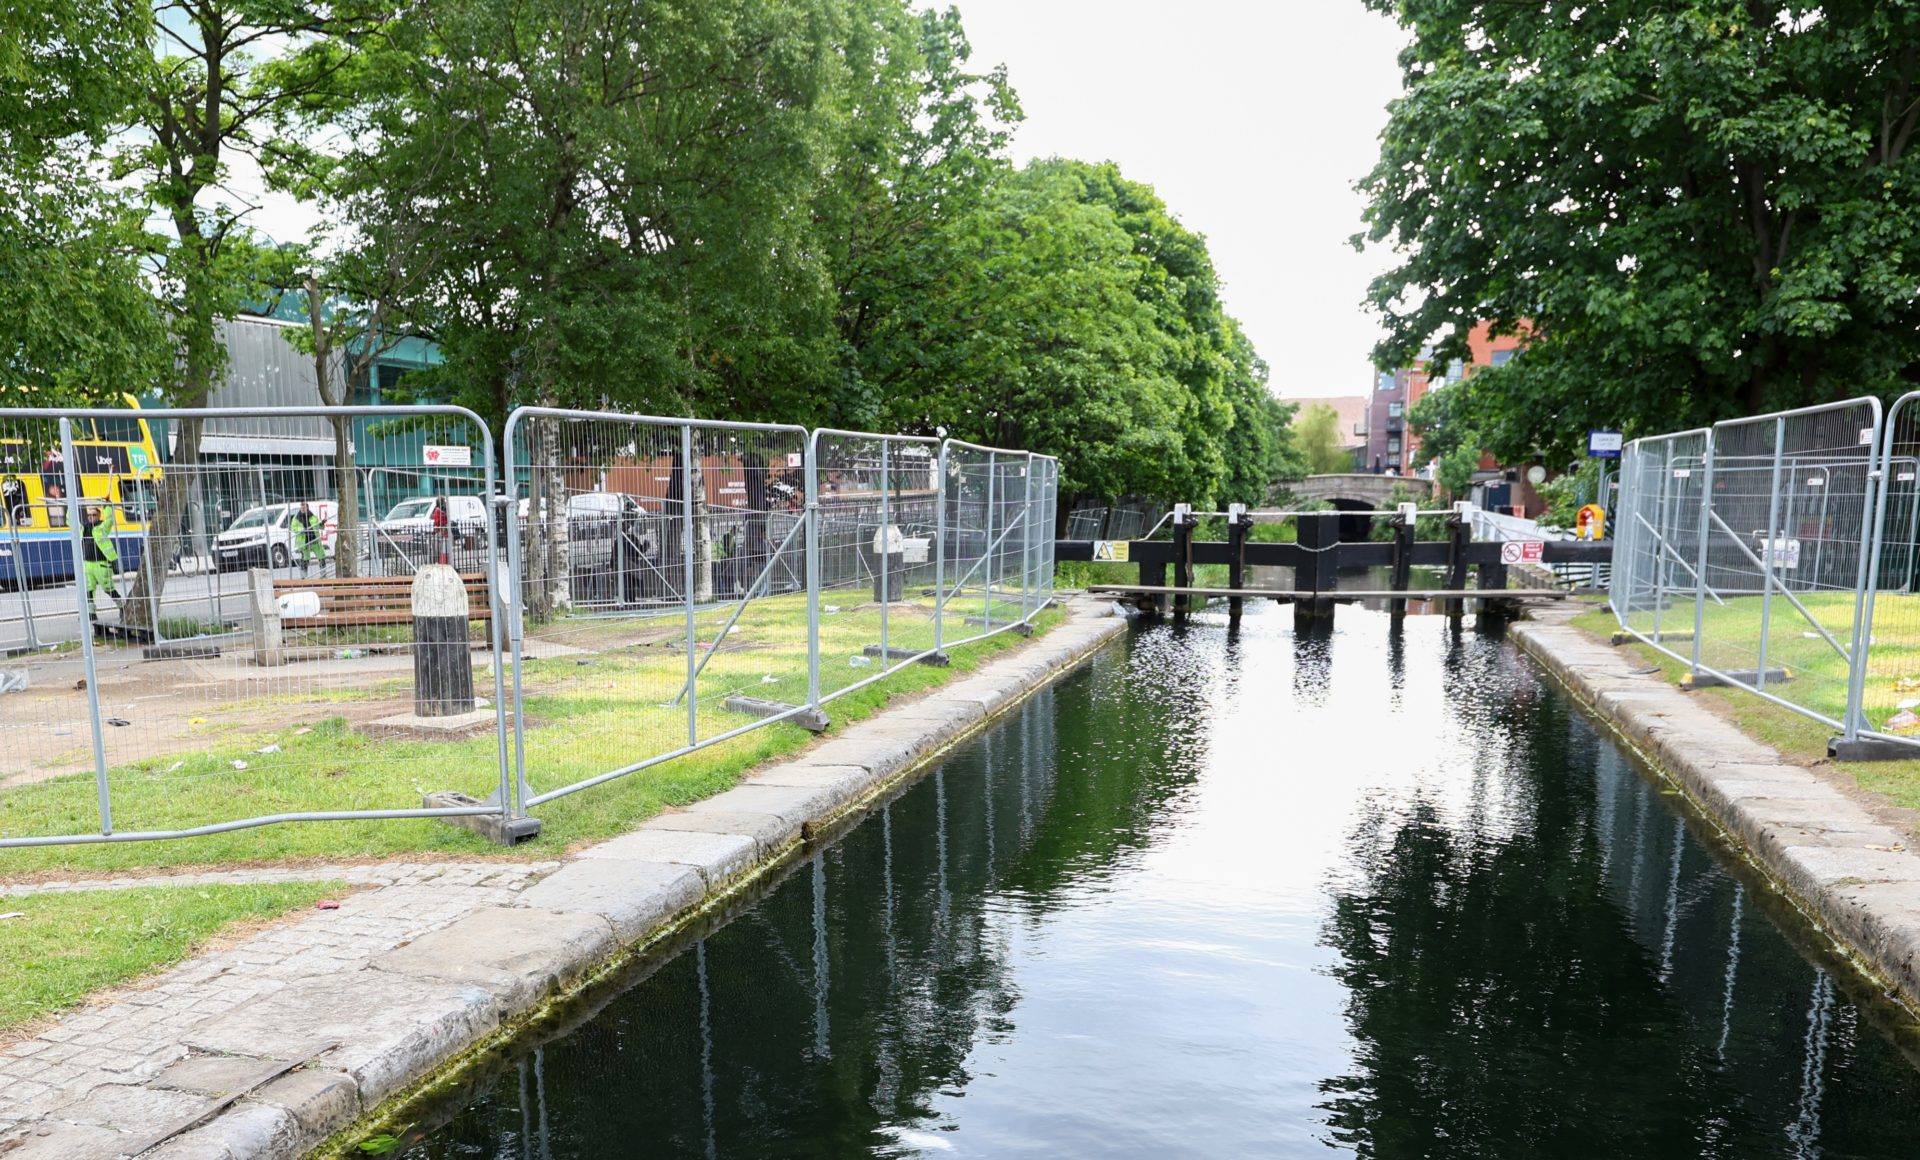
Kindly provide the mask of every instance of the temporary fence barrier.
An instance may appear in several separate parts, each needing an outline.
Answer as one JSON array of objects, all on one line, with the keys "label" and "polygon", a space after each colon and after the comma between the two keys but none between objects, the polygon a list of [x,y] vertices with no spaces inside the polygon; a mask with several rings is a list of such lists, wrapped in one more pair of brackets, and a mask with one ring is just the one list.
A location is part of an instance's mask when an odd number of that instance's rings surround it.
[{"label": "temporary fence barrier", "polygon": [[1900,712],[1897,683],[1904,678],[1920,690],[1920,679],[1895,671],[1920,632],[1903,600],[1879,592],[1890,581],[1902,590],[1912,582],[1915,441],[1905,399],[1885,424],[1878,399],[1865,398],[1721,422],[1712,428],[1634,440],[1623,454],[1614,524],[1617,538],[1610,604],[1623,631],[1688,664],[1694,682],[1739,688],[1834,728],[1837,742],[1850,745],[1862,737],[1904,740],[1883,726]]},{"label": "temporary fence barrier", "polygon": [[[1050,600],[1057,463],[1047,456],[927,438],[529,407],[509,416],[496,465],[494,436],[475,414],[452,406],[343,408],[0,411],[0,589],[0,792],[0,847],[199,836],[283,822],[491,817],[507,833],[535,807],[783,720],[820,728],[826,704],[917,662],[943,663],[946,648],[1027,626]],[[466,616],[439,607],[433,637],[416,639],[413,580],[427,565],[447,565],[422,585],[457,581]],[[353,431],[351,471],[311,428]],[[453,656],[455,675],[491,683],[491,698],[429,674]]]},{"label": "temporary fence barrier", "polygon": [[[479,737],[436,761],[429,790],[457,790],[463,804],[424,807],[419,765],[406,740],[434,723],[417,723],[409,581],[371,593],[357,554],[339,554],[340,530],[366,523],[357,515],[328,519],[335,469],[328,454],[280,452],[285,424],[338,417],[375,427],[391,455],[465,462],[466,498],[494,493],[493,435],[478,416],[456,407],[0,411],[1,583],[14,590],[3,598],[21,637],[0,666],[12,687],[0,697],[0,847],[202,836],[282,822],[461,817],[502,813],[507,769],[498,585],[487,571],[472,576],[467,632],[496,675],[491,708],[460,722]],[[460,529],[492,542],[492,516],[483,500],[472,506],[478,529]],[[243,468],[225,458],[248,446],[260,461]],[[201,437],[217,421],[220,437]]]},{"label": "temporary fence barrier", "polygon": [[[1634,441],[1623,452],[1619,472],[1621,484],[1619,498],[1609,519],[1614,541],[1611,588],[1622,626],[1669,656],[1690,663],[1699,538],[1699,513],[1705,475],[1705,455],[1709,433],[1705,428]],[[1720,595],[1710,587],[1702,590],[1705,598],[1722,604]]]}]

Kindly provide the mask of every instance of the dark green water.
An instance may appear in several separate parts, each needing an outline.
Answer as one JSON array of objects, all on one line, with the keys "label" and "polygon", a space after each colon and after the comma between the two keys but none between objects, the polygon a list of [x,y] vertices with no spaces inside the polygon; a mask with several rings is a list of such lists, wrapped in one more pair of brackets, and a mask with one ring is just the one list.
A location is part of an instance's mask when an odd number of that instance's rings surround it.
[{"label": "dark green water", "polygon": [[1236,635],[1217,620],[1145,629],[974,740],[880,813],[810,858],[739,916],[664,958],[579,1023],[535,1039],[427,1117],[407,1155],[418,1157],[1268,1156],[1487,1157],[1912,1157],[1920,1154],[1920,1083],[1883,1011],[1864,1008],[1769,917],[1780,910],[1697,839],[1675,807],[1498,635],[1344,608],[1331,639],[1296,639],[1284,610],[1253,611]]}]

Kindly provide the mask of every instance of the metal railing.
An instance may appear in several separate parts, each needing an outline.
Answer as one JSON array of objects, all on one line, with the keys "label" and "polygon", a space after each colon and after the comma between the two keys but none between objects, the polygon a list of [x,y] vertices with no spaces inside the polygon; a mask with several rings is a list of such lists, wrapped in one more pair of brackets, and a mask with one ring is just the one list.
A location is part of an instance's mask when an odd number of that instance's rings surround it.
[{"label": "metal railing", "polygon": [[[508,416],[497,467],[493,432],[473,413],[449,406],[0,413],[0,706],[0,847],[195,837],[287,822],[492,817],[506,830],[541,806],[784,721],[824,728],[826,706],[918,663],[944,663],[949,648],[1028,626],[1050,600],[1058,466],[1049,456],[928,438],[528,407]],[[379,463],[355,465],[356,511],[340,510],[332,457],[267,458],[251,464],[168,453],[181,425],[219,421],[225,455],[288,415],[380,419]],[[416,638],[412,601],[416,572],[446,564],[468,600],[465,633],[444,626],[480,695],[429,693],[419,683],[445,653]],[[154,424],[153,450],[122,466],[74,430],[93,419],[121,431]],[[111,530],[95,538],[93,510],[111,513]]]},{"label": "metal railing", "polygon": [[1913,430],[1914,395],[1908,395],[1884,417],[1879,399],[1864,398],[1721,422],[1714,427],[1634,440],[1623,453],[1614,523],[1617,539],[1610,603],[1622,630],[1687,665],[1694,683],[1733,686],[1828,725],[1845,746],[1864,738],[1920,745],[1916,674],[1906,673],[1904,659],[1920,642],[1920,610],[1911,605],[1920,519],[1915,486],[1920,447]]}]

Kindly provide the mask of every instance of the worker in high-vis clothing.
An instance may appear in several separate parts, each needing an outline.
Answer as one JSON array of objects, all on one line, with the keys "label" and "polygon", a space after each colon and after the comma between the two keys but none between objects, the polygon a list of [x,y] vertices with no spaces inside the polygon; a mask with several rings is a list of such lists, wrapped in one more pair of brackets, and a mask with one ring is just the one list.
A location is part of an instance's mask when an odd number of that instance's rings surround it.
[{"label": "worker in high-vis clothing", "polygon": [[101,505],[90,505],[84,510],[85,534],[82,545],[88,608],[90,616],[93,612],[95,592],[103,588],[117,606],[119,597],[115,585],[115,572],[118,559],[118,552],[112,538],[116,522],[111,510]]}]

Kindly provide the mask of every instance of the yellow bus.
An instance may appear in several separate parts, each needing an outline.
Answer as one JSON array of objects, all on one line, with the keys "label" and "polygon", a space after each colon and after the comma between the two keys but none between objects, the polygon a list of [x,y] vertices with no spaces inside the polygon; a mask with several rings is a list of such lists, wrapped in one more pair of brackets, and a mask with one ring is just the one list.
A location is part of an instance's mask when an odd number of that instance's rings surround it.
[{"label": "yellow bus", "polygon": [[[13,589],[24,583],[68,582],[74,577],[64,455],[55,423],[43,422],[44,433],[24,434],[17,428],[0,430],[0,588]],[[123,573],[139,569],[162,470],[148,421],[137,416],[106,419],[74,418],[72,444],[82,506],[112,505],[115,518],[114,541]],[[131,411],[139,410],[136,399],[123,395]]]}]

